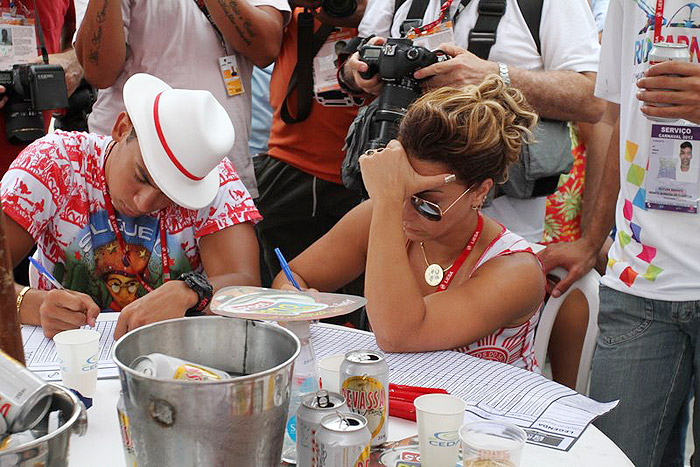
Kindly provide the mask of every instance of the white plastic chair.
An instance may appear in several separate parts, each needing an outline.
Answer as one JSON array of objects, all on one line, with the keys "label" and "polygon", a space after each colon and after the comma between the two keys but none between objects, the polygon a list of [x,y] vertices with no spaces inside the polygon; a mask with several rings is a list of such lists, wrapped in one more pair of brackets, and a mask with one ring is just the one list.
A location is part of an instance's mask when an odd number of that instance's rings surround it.
[{"label": "white plastic chair", "polygon": [[[597,320],[599,308],[599,286],[600,276],[596,270],[592,270],[576,282],[563,294],[559,298],[549,297],[541,314],[535,337],[534,349],[537,362],[543,367],[546,357],[552,328],[560,308],[566,298],[576,288],[582,292],[588,302],[589,315],[587,327],[580,358],[576,382],[576,391],[582,394],[587,394],[592,360],[598,334]],[[567,271],[561,267],[548,271],[548,275],[552,275],[562,279],[567,275]],[[534,251],[538,251],[545,248],[541,245],[532,245]]]}]

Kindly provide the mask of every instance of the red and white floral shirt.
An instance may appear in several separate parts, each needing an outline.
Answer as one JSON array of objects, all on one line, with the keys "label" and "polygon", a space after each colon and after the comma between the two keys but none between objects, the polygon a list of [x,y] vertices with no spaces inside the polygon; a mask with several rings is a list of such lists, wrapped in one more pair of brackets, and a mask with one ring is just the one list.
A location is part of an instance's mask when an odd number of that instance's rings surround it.
[{"label": "red and white floral shirt", "polygon": [[[122,251],[110,225],[104,199],[105,181],[103,168],[105,153],[112,138],[86,133],[68,133],[59,131],[38,140],[29,146],[18,156],[2,179],[0,194],[3,211],[33,237],[37,245],[37,259],[65,288],[89,294],[102,309],[120,310],[146,292],[135,276],[134,271],[154,289],[163,283],[163,258],[160,245],[160,220],[157,213],[132,218],[116,212],[117,223],[129,250],[131,270],[124,266]],[[220,163],[220,187],[217,196],[209,206],[196,211],[173,205],[165,210],[163,217],[166,229],[167,257],[171,277],[176,278],[183,272],[202,270],[199,249],[199,238],[239,223],[262,219],[231,163],[226,159]],[[42,276],[37,286],[47,290],[52,286]]]}]

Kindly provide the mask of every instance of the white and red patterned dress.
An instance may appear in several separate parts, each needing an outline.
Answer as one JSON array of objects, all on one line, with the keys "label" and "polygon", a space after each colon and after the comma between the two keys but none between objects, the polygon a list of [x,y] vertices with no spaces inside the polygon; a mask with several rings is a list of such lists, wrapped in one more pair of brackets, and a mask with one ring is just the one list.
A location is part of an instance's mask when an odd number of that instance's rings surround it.
[{"label": "white and red patterned dress", "polygon": [[[539,372],[534,352],[534,340],[536,327],[540,315],[541,303],[537,310],[528,321],[518,326],[499,329],[493,333],[465,346],[453,349],[476,357],[508,364],[531,371]],[[521,252],[534,253],[525,239],[503,227],[501,232],[491,243],[483,253],[470,273],[470,278],[477,269],[488,261],[494,258]]]},{"label": "white and red patterned dress", "polygon": [[[109,222],[104,200],[105,180],[103,168],[106,150],[111,141],[110,137],[84,133],[68,133],[59,131],[34,142],[19,155],[3,178],[0,193],[3,211],[34,238],[38,251],[37,260],[67,288],[86,293],[103,309],[118,310],[147,292],[121,263],[123,256]],[[162,220],[166,228],[167,256],[171,277],[176,278],[183,272],[202,270],[199,248],[199,238],[239,223],[262,219],[230,161],[225,160],[220,163],[220,186],[217,196],[209,206],[196,211],[172,205],[165,210]],[[133,257],[132,266],[152,288],[157,288],[163,281],[160,229],[160,219],[157,213],[131,218],[117,212],[117,223]],[[48,290],[52,286],[42,276],[37,287]]]}]

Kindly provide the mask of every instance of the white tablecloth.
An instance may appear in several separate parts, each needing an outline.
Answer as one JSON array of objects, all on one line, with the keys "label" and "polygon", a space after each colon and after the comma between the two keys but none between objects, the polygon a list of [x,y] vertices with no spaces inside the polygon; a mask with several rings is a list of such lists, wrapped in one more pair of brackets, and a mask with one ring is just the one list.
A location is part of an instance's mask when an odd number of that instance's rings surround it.
[{"label": "white tablecloth", "polygon": [[[116,409],[120,388],[119,380],[99,380],[97,392],[94,398],[94,404],[88,411],[88,431],[84,437],[73,436],[71,440],[70,453],[70,466],[85,467],[98,465],[102,467],[121,467],[125,466]],[[634,466],[619,448],[595,427],[591,425],[585,431],[580,440],[567,452],[526,444],[523,454],[521,467],[576,467],[580,466],[611,467]],[[391,417],[389,427],[388,440],[399,440],[416,434],[416,423]]]}]

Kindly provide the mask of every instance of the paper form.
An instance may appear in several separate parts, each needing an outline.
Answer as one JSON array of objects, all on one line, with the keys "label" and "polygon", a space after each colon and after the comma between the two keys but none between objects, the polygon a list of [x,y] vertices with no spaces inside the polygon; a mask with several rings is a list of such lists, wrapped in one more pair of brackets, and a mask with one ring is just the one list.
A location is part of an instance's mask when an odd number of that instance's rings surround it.
[{"label": "paper form", "polygon": [[[466,401],[465,423],[485,419],[502,419],[518,425],[528,433],[528,443],[568,451],[593,419],[609,411],[617,405],[617,401],[606,403],[596,402],[540,375],[505,364],[481,359],[457,351],[439,351],[419,353],[386,353],[386,359],[390,369],[390,382],[398,384],[442,388]],[[374,337],[371,333],[321,324],[311,325],[312,342],[317,359],[357,349],[379,350]]]},{"label": "paper form", "polygon": [[[61,381],[60,367],[58,358],[53,340],[45,337],[42,327],[36,326],[28,326],[24,325],[21,330],[27,368],[47,381]],[[100,348],[98,360],[98,379],[117,378],[118,374],[117,366],[112,359],[112,350],[115,343],[113,336],[119,313],[101,313],[97,318],[95,330],[101,334],[100,341]]]}]

